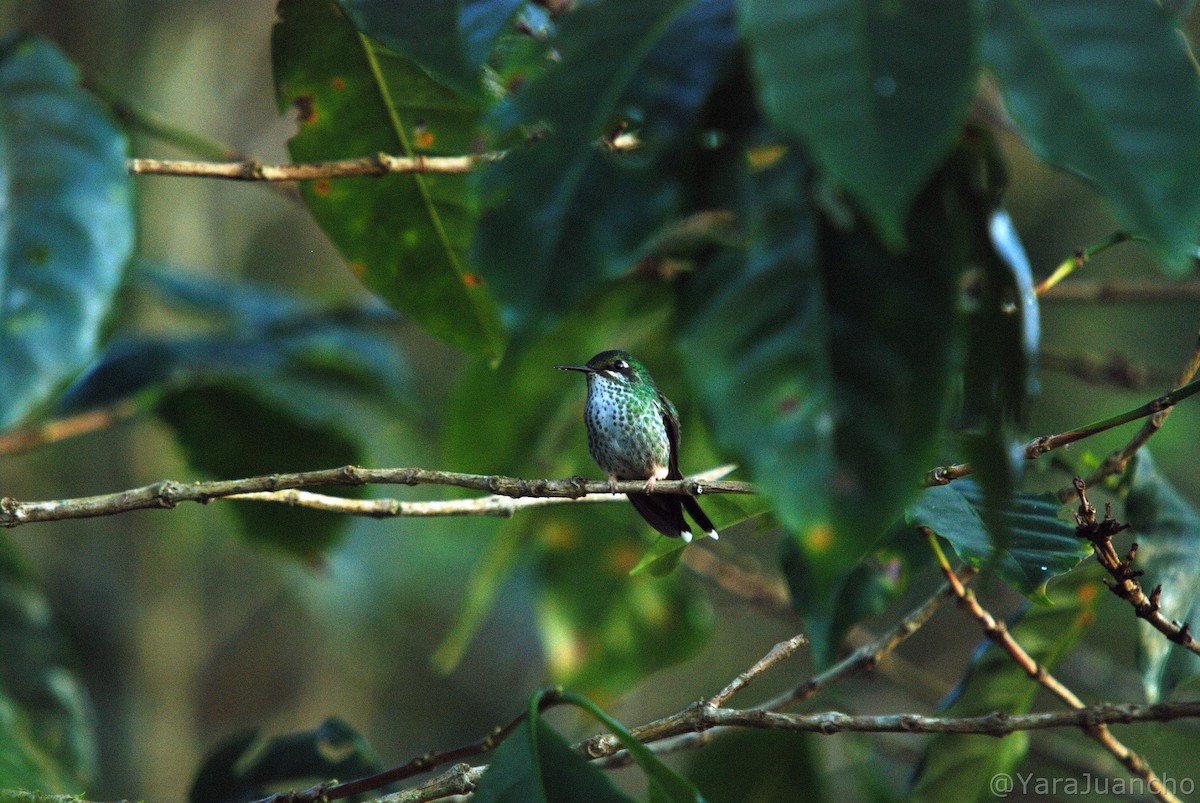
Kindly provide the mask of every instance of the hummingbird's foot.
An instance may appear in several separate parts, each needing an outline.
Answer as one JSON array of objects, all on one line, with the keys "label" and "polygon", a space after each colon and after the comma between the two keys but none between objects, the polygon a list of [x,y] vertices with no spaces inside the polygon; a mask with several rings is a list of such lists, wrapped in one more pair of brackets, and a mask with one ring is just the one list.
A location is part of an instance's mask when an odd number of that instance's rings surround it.
[{"label": "hummingbird's foot", "polygon": [[644,493],[652,493],[657,479],[657,475],[653,475],[647,479],[643,487]]},{"label": "hummingbird's foot", "polygon": [[614,495],[618,493],[617,488],[617,483],[618,481],[616,475],[608,475],[607,479],[610,492]]}]

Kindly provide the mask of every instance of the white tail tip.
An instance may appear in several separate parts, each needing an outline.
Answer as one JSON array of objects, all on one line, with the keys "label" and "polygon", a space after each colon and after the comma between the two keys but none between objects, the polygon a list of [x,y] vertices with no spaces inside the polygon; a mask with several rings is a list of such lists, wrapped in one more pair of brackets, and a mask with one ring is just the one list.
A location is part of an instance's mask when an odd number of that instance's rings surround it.
[{"label": "white tail tip", "polygon": [[690,543],[693,538],[693,534],[688,530],[683,530],[680,535],[685,544]]},{"label": "white tail tip", "polygon": [[719,540],[719,533],[715,530],[709,530],[707,533],[708,536],[714,540]]}]

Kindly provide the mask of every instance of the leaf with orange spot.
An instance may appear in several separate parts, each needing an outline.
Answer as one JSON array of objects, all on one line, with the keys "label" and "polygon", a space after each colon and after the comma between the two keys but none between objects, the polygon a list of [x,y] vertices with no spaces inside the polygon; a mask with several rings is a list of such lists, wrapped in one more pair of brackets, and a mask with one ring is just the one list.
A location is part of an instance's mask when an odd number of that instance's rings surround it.
[{"label": "leaf with orange spot", "polygon": [[[325,161],[379,153],[449,155],[473,152],[481,109],[479,100],[463,97],[433,79],[406,58],[379,48],[361,36],[333,3],[322,0],[282,0],[272,38],[272,54],[279,110],[298,106],[302,125],[287,147],[296,162]],[[496,306],[488,289],[463,279],[472,272],[465,255],[478,212],[469,177],[461,175],[407,174],[301,183],[301,192],[316,221],[327,234],[367,287],[435,336],[463,350],[494,359],[503,351],[505,336]]]}]

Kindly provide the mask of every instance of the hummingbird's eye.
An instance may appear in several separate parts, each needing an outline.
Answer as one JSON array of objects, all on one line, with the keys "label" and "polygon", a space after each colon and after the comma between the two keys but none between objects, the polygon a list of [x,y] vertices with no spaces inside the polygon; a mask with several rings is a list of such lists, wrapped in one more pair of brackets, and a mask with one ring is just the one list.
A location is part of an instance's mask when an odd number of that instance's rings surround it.
[{"label": "hummingbird's eye", "polygon": [[628,369],[629,365],[627,361],[621,359],[617,359],[612,364],[612,368],[617,371],[624,371]]}]

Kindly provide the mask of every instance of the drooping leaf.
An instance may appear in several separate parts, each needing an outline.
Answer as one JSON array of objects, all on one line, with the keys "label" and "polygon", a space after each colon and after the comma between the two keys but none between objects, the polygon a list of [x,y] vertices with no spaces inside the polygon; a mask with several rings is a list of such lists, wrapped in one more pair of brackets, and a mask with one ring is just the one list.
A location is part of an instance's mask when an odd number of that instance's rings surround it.
[{"label": "drooping leaf", "polygon": [[189,790],[188,803],[225,803],[232,800],[252,800],[264,797],[275,788],[297,788],[334,779],[343,781],[372,774],[380,770],[379,761],[363,736],[341,719],[331,717],[313,731],[292,733],[264,740],[256,729],[236,735],[212,751],[199,768]]},{"label": "drooping leaf", "polygon": [[[1021,731],[1001,738],[977,735],[937,734],[928,740],[921,764],[906,801],[991,801],[996,797],[989,783],[999,773],[1012,772],[1028,748],[1028,732]],[[1076,571],[1056,583],[1052,592],[1053,606],[1028,606],[1008,628],[1012,636],[1039,664],[1051,671],[1095,621],[1095,605],[1099,595],[1097,571]],[[988,641],[948,704],[938,713],[947,717],[979,716],[996,712],[1028,714],[1040,687],[1005,651]]]},{"label": "drooping leaf", "polygon": [[999,511],[999,516],[1010,532],[1010,540],[1003,554],[996,556],[993,536],[988,531],[984,508],[984,494],[978,485],[968,479],[926,489],[917,501],[906,513],[908,524],[928,528],[949,542],[960,559],[972,565],[994,567],[999,577],[1018,591],[1037,601],[1046,602],[1045,586],[1050,579],[1070,571],[1091,551],[1088,545],[1075,534],[1075,528],[1059,517],[1062,506],[1053,494],[1014,494],[1008,507]]},{"label": "drooping leaf", "polygon": [[532,716],[520,724],[498,747],[472,795],[472,800],[481,803],[631,803],[631,799],[618,791],[601,771],[592,766],[539,717]]},{"label": "drooping leaf", "polygon": [[787,0],[742,0],[743,21],[758,79],[759,96],[770,118],[781,130],[800,138],[818,164],[864,208],[885,241],[893,248],[903,242],[911,204],[954,143],[969,99],[975,91],[980,30],[977,4],[968,2],[909,4],[826,0],[798,3]]},{"label": "drooping leaf", "polygon": [[96,101],[79,87],[77,70],[50,43],[32,36],[10,36],[0,39],[0,430],[9,427],[49,398],[56,389],[86,364],[99,344],[101,326],[107,314],[133,246],[134,232],[131,186],[125,163],[126,140]]},{"label": "drooping leaf", "polygon": [[[368,156],[380,152],[407,155],[462,155],[474,152],[480,103],[463,97],[436,82],[406,58],[380,49],[361,37],[333,3],[326,0],[283,0],[271,40],[279,109],[298,109],[300,132],[289,141],[289,152],[297,162]],[[369,288],[438,337],[459,348],[494,359],[502,352],[504,338],[492,296],[466,261],[466,250],[477,212],[467,176],[406,174],[390,176],[303,182],[302,193],[315,218],[354,271]]]},{"label": "drooping leaf", "polygon": [[57,794],[80,793],[95,774],[98,757],[91,706],[86,690],[68,667],[67,650],[47,610],[48,604],[11,542],[0,537],[0,651],[0,785],[0,789],[25,789]]},{"label": "drooping leaf", "polygon": [[[1160,610],[1168,619],[1200,625],[1200,514],[1158,470],[1149,452],[1144,448],[1138,452],[1126,501],[1126,516],[1136,534],[1138,549],[1135,567],[1146,573],[1139,581],[1147,592],[1161,584]],[[1148,623],[1138,619],[1137,662],[1148,699],[1153,703],[1168,697],[1177,686],[1200,677],[1200,656],[1174,645]]]},{"label": "drooping leaf", "polygon": [[[485,211],[479,223],[474,254],[516,328],[542,329],[548,321],[633,266],[644,243],[680,206],[680,183],[687,170],[697,115],[733,44],[732,0],[618,0],[581,6],[563,18],[554,45],[562,60],[518,90],[493,121],[502,134],[518,126],[545,126],[546,133],[531,144],[515,146],[504,158],[482,170],[481,187]],[[627,124],[635,131],[641,144],[633,153],[625,154],[598,146],[598,141]]]},{"label": "drooping leaf", "polygon": [[501,33],[526,0],[456,0],[452,2],[417,3],[400,6],[393,0],[337,0],[338,4],[360,32],[411,59],[432,75],[448,85],[465,92],[478,91],[481,69]]},{"label": "drooping leaf", "polygon": [[[827,323],[816,263],[815,222],[805,194],[806,170],[794,152],[746,178],[740,196],[747,205],[748,249],[727,249],[700,263],[682,289],[680,351],[695,395],[718,444],[750,472],[778,517],[787,525],[815,543],[830,535],[830,514],[826,501],[828,481],[833,472],[833,447],[828,414],[831,393],[827,346]],[[736,152],[747,144],[735,141],[726,147]],[[744,150],[729,156],[744,160]]]},{"label": "drooping leaf", "polygon": [[630,755],[647,776],[649,799],[655,803],[704,803],[700,793],[690,782],[663,763],[645,744],[640,741],[622,724],[590,700],[572,692],[564,692],[559,698],[584,709],[610,729]]},{"label": "drooping leaf", "polygon": [[804,800],[815,803],[826,799],[825,773],[813,734],[795,732],[744,730],[722,735],[694,755],[688,765],[687,775],[710,803],[742,803],[747,800],[759,803],[792,803],[802,793]]},{"label": "drooping leaf", "polygon": [[[213,478],[224,479],[358,464],[360,454],[358,445],[331,422],[307,418],[307,411],[291,399],[272,396],[269,386],[228,383],[204,385],[168,393],[157,405],[157,414],[172,428],[190,466]],[[256,502],[229,502],[249,540],[277,548],[306,560],[316,561],[335,541],[345,527],[347,516],[285,505]],[[328,494],[361,495],[361,488],[324,489]]]},{"label": "drooping leaf", "polygon": [[1068,0],[989,0],[986,5],[983,59],[1000,80],[1006,106],[1032,148],[1051,164],[1081,173],[1102,188],[1124,225],[1150,238],[1166,265],[1177,275],[1190,268],[1192,244],[1200,217],[1200,155],[1192,145],[1200,138],[1200,78],[1169,13],[1156,3],[1104,0],[1083,6]]}]

